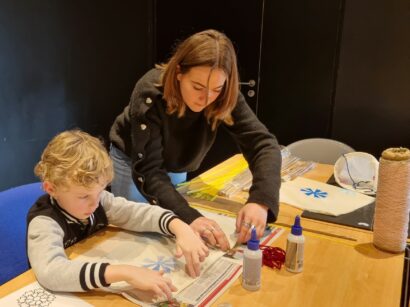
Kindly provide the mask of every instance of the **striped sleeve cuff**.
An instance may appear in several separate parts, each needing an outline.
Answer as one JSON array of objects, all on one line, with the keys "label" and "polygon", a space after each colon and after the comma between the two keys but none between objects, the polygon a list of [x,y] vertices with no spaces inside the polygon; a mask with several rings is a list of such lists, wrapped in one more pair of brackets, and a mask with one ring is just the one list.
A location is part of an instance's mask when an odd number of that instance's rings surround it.
[{"label": "striped sleeve cuff", "polygon": [[162,233],[170,236],[174,236],[174,234],[170,231],[169,226],[170,222],[177,217],[176,215],[169,211],[165,211],[161,216],[159,220],[159,227]]},{"label": "striped sleeve cuff", "polygon": [[107,283],[105,279],[105,271],[109,263],[85,263],[82,267],[80,271],[80,283],[81,287],[84,291],[88,291],[97,288],[101,288],[108,287],[110,284]]}]

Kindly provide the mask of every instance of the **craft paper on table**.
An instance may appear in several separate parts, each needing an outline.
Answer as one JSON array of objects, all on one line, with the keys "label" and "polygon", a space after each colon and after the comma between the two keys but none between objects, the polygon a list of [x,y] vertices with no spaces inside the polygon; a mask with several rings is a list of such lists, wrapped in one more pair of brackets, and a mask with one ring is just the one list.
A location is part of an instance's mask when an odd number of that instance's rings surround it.
[{"label": "craft paper on table", "polygon": [[[185,303],[196,305],[199,299],[203,300],[214,299],[219,295],[240,275],[242,266],[241,257],[226,258],[222,256],[226,253],[220,250],[210,249],[210,254],[201,265],[201,276],[196,278],[189,277],[185,271],[185,259],[182,257],[178,259],[174,257],[175,249],[175,243],[173,239],[157,234],[148,233],[140,234],[126,231],[122,231],[95,246],[90,250],[76,258],[85,261],[103,260],[112,264],[119,263],[145,267],[154,270],[163,270],[179,290],[173,294],[176,299],[183,299]],[[227,236],[231,246],[236,243],[235,224],[235,219],[221,214],[200,210],[203,215],[216,221]],[[131,287],[125,282],[120,282],[113,284],[107,290],[121,293],[130,300],[145,306],[150,305],[141,302],[132,295]],[[283,229],[275,228],[267,233],[266,237],[261,239],[262,244],[267,244],[279,236]],[[224,267],[225,271],[219,268]]]},{"label": "craft paper on table", "polygon": [[[178,258],[174,257],[176,245],[173,239],[157,234],[150,233],[138,234],[124,230],[118,233],[114,236],[97,245],[90,250],[76,258],[83,261],[105,261],[113,264],[117,263],[133,265],[147,268],[158,271],[163,270],[172,280],[174,285],[180,290],[185,288],[196,280],[187,275],[185,271],[185,261],[184,257]],[[235,231],[235,219],[221,215],[215,214],[214,215],[204,212],[207,216],[211,216],[216,220],[227,235],[230,242],[231,246],[236,242]],[[201,272],[203,272],[218,259],[224,255],[224,251],[211,249],[209,255],[201,265]],[[110,290],[116,292],[123,292],[132,288],[125,282],[119,282],[111,285]]]},{"label": "craft paper on table", "polygon": [[38,282],[35,282],[10,294],[0,299],[0,306],[4,306],[11,307],[15,306],[18,307],[28,307],[32,306],[39,307],[58,307],[63,306],[68,307],[72,306],[79,307],[88,307],[93,306],[72,294],[68,293],[54,292],[49,291],[43,288]]},{"label": "craft paper on table", "polygon": [[208,306],[212,303],[235,282],[242,272],[242,261],[236,259],[225,257],[221,257],[217,260],[193,282],[187,287],[178,291],[178,294],[174,295],[172,302],[166,301],[159,302],[152,304],[140,301],[138,297],[134,296],[132,290],[123,292],[123,296],[129,300],[144,307],[155,306],[176,306],[191,307],[195,306],[202,307]]},{"label": "craft paper on table", "polygon": [[[125,264],[148,268],[156,271],[163,270],[168,277],[172,279],[174,285],[179,289],[184,288],[195,280],[188,276],[185,271],[185,257],[177,258],[174,256],[176,247],[174,240],[160,235],[144,233],[143,235],[139,235],[132,232],[125,231],[121,231],[114,236],[97,245],[97,246],[76,258],[85,261],[94,261],[98,260],[112,264]],[[201,265],[201,271],[205,270],[207,267],[224,254],[221,250],[211,250],[209,255]],[[125,282],[118,282],[112,284],[109,290],[116,292],[123,292],[132,288]]]},{"label": "craft paper on table", "polygon": [[[232,256],[223,255],[218,258],[205,269],[201,271],[201,275],[190,283],[184,288],[173,294],[176,302],[168,305],[165,301],[162,305],[158,303],[153,306],[198,306],[200,307],[209,306],[233,284],[242,272],[242,260],[244,245],[237,248],[237,252]],[[198,210],[206,217],[215,220],[228,236],[231,246],[236,242],[235,227],[235,219],[224,214],[219,214],[203,210]],[[260,240],[261,244],[266,245],[270,244],[282,234],[283,229],[277,227],[268,229]],[[122,294],[129,300],[143,306],[152,306],[152,304],[142,302],[132,294],[132,291],[126,291]]]},{"label": "craft paper on table", "polygon": [[373,202],[375,198],[353,191],[340,188],[335,186],[304,178],[299,177],[292,181],[282,183],[280,191],[280,202],[282,202],[301,209],[324,214],[336,216],[348,213],[365,206]]},{"label": "craft paper on table", "polygon": [[[184,257],[178,258],[174,257],[176,246],[173,239],[158,234],[150,233],[138,234],[124,230],[112,237],[99,244],[92,249],[76,258],[78,259],[91,262],[96,260],[105,261],[113,264],[117,263],[133,265],[148,268],[156,271],[163,270],[172,279],[175,286],[179,289],[184,288],[195,280],[188,276],[185,271],[185,261]],[[227,235],[230,242],[231,246],[236,242],[235,231],[235,219],[225,216],[206,212],[202,212],[206,216],[215,220]],[[218,250],[210,249],[210,254],[201,265],[201,273],[205,270],[214,262],[219,258],[224,255],[224,251]],[[111,290],[115,290],[122,291],[130,288],[126,282],[119,282],[111,285]]]}]

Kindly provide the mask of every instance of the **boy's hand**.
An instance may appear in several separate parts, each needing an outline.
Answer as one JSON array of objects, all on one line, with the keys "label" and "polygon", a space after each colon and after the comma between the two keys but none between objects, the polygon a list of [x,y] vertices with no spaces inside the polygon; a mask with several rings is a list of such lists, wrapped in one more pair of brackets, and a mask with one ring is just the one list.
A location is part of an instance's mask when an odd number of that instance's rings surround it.
[{"label": "boy's hand", "polygon": [[173,219],[169,226],[170,230],[175,234],[177,247],[176,253],[176,257],[184,256],[186,261],[186,270],[188,274],[192,277],[196,277],[200,275],[200,262],[203,262],[209,254],[209,250],[208,249],[198,234],[197,234],[185,223],[178,219]]},{"label": "boy's hand", "polygon": [[195,232],[199,233],[201,237],[205,238],[206,241],[213,246],[219,246],[220,250],[227,251],[230,247],[229,242],[225,234],[221,229],[218,224],[214,221],[205,217],[200,217],[191,222],[190,226]]},{"label": "boy's hand", "polygon": [[172,299],[172,292],[178,291],[169,278],[163,276],[164,272],[162,271],[159,272],[144,268],[128,265],[109,265],[106,270],[105,274],[105,278],[108,283],[111,283],[121,281],[125,281],[135,288],[140,293],[139,298],[146,301],[151,301],[155,299],[162,298]]}]

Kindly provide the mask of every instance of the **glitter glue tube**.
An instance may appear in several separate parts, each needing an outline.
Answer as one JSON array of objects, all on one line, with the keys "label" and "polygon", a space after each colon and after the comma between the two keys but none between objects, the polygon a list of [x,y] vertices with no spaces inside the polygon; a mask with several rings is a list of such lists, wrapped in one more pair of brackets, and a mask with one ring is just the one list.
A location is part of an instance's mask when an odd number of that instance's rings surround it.
[{"label": "glitter glue tube", "polygon": [[287,242],[285,264],[285,266],[288,271],[296,273],[301,272],[303,269],[304,245],[305,239],[302,233],[302,228],[300,224],[300,217],[296,215],[294,225],[292,226],[290,234],[288,235]]},{"label": "glitter glue tube", "polygon": [[259,247],[259,240],[258,240],[255,227],[252,227],[251,238],[247,243],[247,247],[244,251],[243,262],[243,267],[242,284],[243,288],[251,291],[255,291],[260,289],[261,283],[261,278],[262,256],[262,252]]}]

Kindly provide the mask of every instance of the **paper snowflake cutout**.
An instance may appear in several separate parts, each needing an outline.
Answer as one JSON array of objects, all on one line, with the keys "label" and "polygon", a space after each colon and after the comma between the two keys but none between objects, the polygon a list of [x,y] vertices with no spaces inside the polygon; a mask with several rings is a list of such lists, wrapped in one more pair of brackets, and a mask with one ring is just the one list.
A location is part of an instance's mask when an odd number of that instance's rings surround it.
[{"label": "paper snowflake cutout", "polygon": [[176,264],[174,259],[172,258],[166,258],[162,256],[159,256],[156,261],[151,259],[147,258],[144,259],[145,264],[143,264],[143,267],[147,268],[151,268],[153,270],[158,271],[162,270],[166,273],[170,273],[170,272],[175,270],[175,266]]},{"label": "paper snowflake cutout", "polygon": [[56,298],[57,297],[53,294],[41,288],[31,290],[27,291],[21,296],[17,299],[17,304],[21,307],[29,307],[33,306],[37,307],[41,306],[42,307],[46,307],[50,305]]}]

